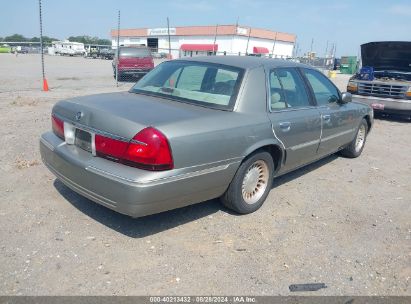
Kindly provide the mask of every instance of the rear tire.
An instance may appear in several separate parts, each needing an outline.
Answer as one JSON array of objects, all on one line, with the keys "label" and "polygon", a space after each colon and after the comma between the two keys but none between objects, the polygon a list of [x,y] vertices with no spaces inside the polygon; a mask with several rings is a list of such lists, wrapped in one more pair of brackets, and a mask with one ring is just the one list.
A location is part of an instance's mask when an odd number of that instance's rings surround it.
[{"label": "rear tire", "polygon": [[[118,80],[119,82],[123,80],[123,75],[122,74],[118,74],[117,82]],[[114,79],[116,79],[116,72],[114,72],[114,76],[113,74]]]},{"label": "rear tire", "polygon": [[363,118],[357,130],[355,138],[353,140],[347,147],[340,151],[340,154],[346,157],[351,158],[355,158],[361,155],[362,152],[365,145],[366,139],[368,132],[368,125],[366,120],[364,119]]},{"label": "rear tire", "polygon": [[246,214],[251,213],[259,209],[266,199],[271,189],[274,169],[274,163],[271,155],[267,152],[258,152],[251,155],[241,164],[228,188],[225,193],[221,198],[222,203],[228,208],[233,210],[241,214]]}]

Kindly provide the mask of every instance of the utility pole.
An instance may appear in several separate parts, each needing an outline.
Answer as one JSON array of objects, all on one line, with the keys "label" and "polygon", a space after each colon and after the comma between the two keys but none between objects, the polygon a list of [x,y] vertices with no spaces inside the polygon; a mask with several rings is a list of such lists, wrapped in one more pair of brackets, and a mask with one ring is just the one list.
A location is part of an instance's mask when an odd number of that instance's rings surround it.
[{"label": "utility pole", "polygon": [[311,44],[309,58],[309,62],[311,66],[312,63],[312,54],[313,50],[314,38],[312,38]]},{"label": "utility pole", "polygon": [[271,54],[272,52],[272,57],[274,57],[274,52],[277,39],[277,34],[279,33],[276,32],[274,41],[272,49],[272,50]]},{"label": "utility pole", "polygon": [[236,20],[236,23],[233,35],[231,42],[231,45],[230,52],[233,53],[233,42],[236,36],[237,35],[238,35],[239,18],[239,15]]},{"label": "utility pole", "polygon": [[119,46],[120,36],[120,10],[118,10],[118,18],[117,35],[117,52],[116,69],[116,86],[118,87],[118,78],[119,73],[118,69],[119,59],[119,51],[120,44]]},{"label": "utility pole", "polygon": [[293,58],[297,57],[296,56],[296,50],[298,43],[297,44],[298,39],[297,41],[297,35],[293,44],[292,57]]},{"label": "utility pole", "polygon": [[42,70],[43,86],[43,91],[47,91],[49,90],[47,81],[45,76],[44,61],[43,43],[43,39],[42,20],[42,7],[41,0],[39,0],[39,12],[40,30],[40,43],[41,61]]},{"label": "utility pole", "polygon": [[167,23],[168,37],[169,53],[169,59],[171,59],[171,43],[170,30],[169,21],[169,17],[167,17]]},{"label": "utility pole", "polygon": [[337,57],[336,56],[337,44],[335,43],[334,49],[333,58]]},{"label": "utility pole", "polygon": [[327,57],[328,47],[328,43],[329,43],[327,39],[326,46],[324,60],[324,71],[326,68],[328,60]]},{"label": "utility pole", "polygon": [[246,55],[248,55],[248,49],[249,43],[251,32],[251,28],[249,28],[249,33],[247,41],[246,50]]},{"label": "utility pole", "polygon": [[213,46],[213,54],[216,55],[215,45],[216,45],[217,34],[218,28],[218,23],[215,28],[215,34]]}]

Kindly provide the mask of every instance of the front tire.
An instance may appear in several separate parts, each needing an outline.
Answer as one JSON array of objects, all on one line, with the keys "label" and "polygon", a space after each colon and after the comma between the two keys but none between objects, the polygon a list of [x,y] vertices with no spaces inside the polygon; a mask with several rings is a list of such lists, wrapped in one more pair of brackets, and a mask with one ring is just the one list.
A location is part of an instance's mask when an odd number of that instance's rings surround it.
[{"label": "front tire", "polygon": [[248,157],[240,166],[226,192],[221,198],[222,202],[226,207],[235,211],[241,214],[246,214],[251,213],[259,209],[262,205],[270,192],[273,178],[274,166],[273,160],[270,154],[266,152],[258,152]]},{"label": "front tire", "polygon": [[339,153],[344,156],[350,158],[355,158],[361,155],[362,152],[365,145],[366,139],[368,132],[368,125],[366,120],[362,118],[362,120],[359,127],[358,127],[356,135],[352,142],[345,148]]}]

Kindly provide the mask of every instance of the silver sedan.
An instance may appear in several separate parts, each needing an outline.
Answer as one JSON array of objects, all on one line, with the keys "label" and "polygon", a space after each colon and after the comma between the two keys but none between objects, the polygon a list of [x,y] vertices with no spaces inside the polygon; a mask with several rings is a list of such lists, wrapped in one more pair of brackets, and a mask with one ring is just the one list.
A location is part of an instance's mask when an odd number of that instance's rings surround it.
[{"label": "silver sedan", "polygon": [[242,214],[254,212],[262,205],[271,189],[272,179],[336,152],[349,157],[360,156],[373,122],[373,112],[369,106],[352,101],[350,93],[342,93],[320,72],[308,66],[286,61],[252,57],[212,56],[199,58],[169,61],[161,64],[145,76],[127,92],[94,95],[59,101],[53,108],[51,116],[53,130],[40,136],[40,149],[43,162],[64,184],[85,197],[114,210],[135,217],[161,212],[215,198],[219,198],[228,207]]}]

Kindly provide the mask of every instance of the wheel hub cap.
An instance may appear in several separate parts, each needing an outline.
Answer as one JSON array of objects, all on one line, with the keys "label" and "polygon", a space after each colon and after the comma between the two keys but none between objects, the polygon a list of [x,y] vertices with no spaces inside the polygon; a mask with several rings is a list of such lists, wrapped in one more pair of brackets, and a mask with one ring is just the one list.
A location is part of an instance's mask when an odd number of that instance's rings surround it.
[{"label": "wheel hub cap", "polygon": [[365,126],[363,125],[361,125],[359,129],[357,134],[355,148],[356,152],[360,151],[364,143],[365,139]]},{"label": "wheel hub cap", "polygon": [[248,169],[244,177],[242,185],[242,196],[244,200],[247,204],[253,204],[257,202],[263,195],[267,187],[269,175],[268,172],[268,167],[266,163],[262,160],[258,160],[251,165]]}]

